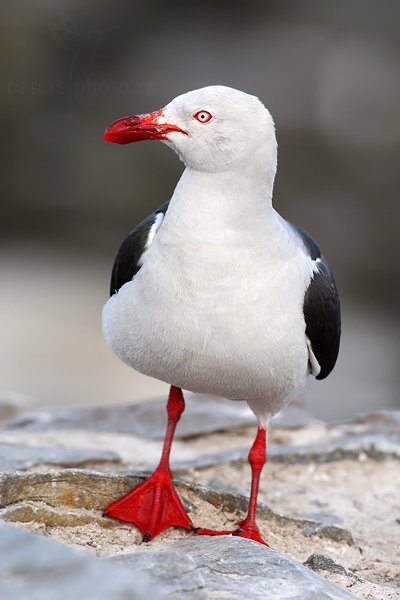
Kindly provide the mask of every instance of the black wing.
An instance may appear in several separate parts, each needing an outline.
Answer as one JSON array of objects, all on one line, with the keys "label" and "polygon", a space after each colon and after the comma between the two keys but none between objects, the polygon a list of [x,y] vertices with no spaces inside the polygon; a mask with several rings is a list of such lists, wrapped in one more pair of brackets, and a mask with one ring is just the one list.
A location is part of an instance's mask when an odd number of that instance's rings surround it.
[{"label": "black wing", "polygon": [[303,310],[306,324],[306,334],[311,344],[312,350],[321,368],[320,372],[315,378],[319,380],[326,378],[334,368],[338,356],[341,332],[341,320],[340,301],[333,275],[326,260],[322,254],[317,244],[307,232],[300,228],[292,225],[301,238],[313,261],[315,261],[318,267],[305,293]]},{"label": "black wing", "polygon": [[145,252],[149,246],[149,238],[152,234],[152,227],[159,227],[161,223],[157,226],[160,219],[159,215],[164,216],[167,211],[169,205],[169,201],[163,204],[154,212],[148,216],[131,231],[122,243],[115,259],[112,271],[110,289],[110,296],[115,293],[126,283],[132,280],[141,267],[141,260]]}]

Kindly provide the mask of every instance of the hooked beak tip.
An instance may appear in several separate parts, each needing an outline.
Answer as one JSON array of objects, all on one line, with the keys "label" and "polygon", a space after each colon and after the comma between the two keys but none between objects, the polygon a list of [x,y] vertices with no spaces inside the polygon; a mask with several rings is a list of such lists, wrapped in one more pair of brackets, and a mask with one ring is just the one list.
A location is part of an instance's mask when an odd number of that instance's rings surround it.
[{"label": "hooked beak tip", "polygon": [[112,141],[111,138],[108,133],[107,130],[106,130],[103,136],[103,141]]}]

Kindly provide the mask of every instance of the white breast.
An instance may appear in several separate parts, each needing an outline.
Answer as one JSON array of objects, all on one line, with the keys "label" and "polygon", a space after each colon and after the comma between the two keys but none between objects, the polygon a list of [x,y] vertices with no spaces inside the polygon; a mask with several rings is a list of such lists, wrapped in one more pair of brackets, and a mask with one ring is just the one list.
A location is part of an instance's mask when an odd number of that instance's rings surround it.
[{"label": "white breast", "polygon": [[305,292],[312,274],[312,265],[288,226],[272,209],[239,229],[235,225],[235,218],[227,216],[223,228],[213,210],[211,219],[187,210],[183,221],[178,202],[170,206],[163,224],[152,245],[147,251],[143,266],[132,282],[127,283],[104,305],[103,328],[106,340],[118,357],[138,371],[195,392],[210,393],[234,399],[264,399],[274,413],[304,384],[308,370],[308,354],[302,306]]}]

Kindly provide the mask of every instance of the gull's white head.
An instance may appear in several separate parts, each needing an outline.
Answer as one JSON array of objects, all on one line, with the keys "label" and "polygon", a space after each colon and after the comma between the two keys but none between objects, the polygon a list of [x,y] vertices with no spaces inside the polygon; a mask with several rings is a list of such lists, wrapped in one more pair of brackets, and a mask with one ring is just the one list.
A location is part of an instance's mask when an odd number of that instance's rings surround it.
[{"label": "gull's white head", "polygon": [[122,144],[149,139],[159,139],[174,149],[186,166],[196,170],[214,172],[225,171],[245,165],[250,162],[262,163],[268,170],[276,172],[276,151],[277,147],[273,120],[269,112],[258,98],[235,89],[223,86],[209,86],[177,96],[163,109],[152,113],[120,119],[109,126],[104,136],[105,140]]}]

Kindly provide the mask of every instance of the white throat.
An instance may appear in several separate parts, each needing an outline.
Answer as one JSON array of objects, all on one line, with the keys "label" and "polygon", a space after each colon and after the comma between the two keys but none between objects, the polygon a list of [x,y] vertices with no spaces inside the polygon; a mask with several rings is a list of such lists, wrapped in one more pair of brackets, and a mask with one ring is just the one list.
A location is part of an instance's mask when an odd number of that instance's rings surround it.
[{"label": "white throat", "polygon": [[222,236],[232,233],[237,241],[241,233],[248,236],[259,230],[263,232],[262,239],[266,232],[266,222],[271,220],[272,214],[277,215],[272,208],[272,196],[276,167],[276,147],[266,143],[247,159],[227,170],[215,172],[197,170],[187,167],[177,185],[171,200],[163,229],[168,229],[168,222],[177,221],[183,235],[196,234],[196,230],[202,230],[203,240],[212,238],[219,232],[218,240],[219,244]]}]

